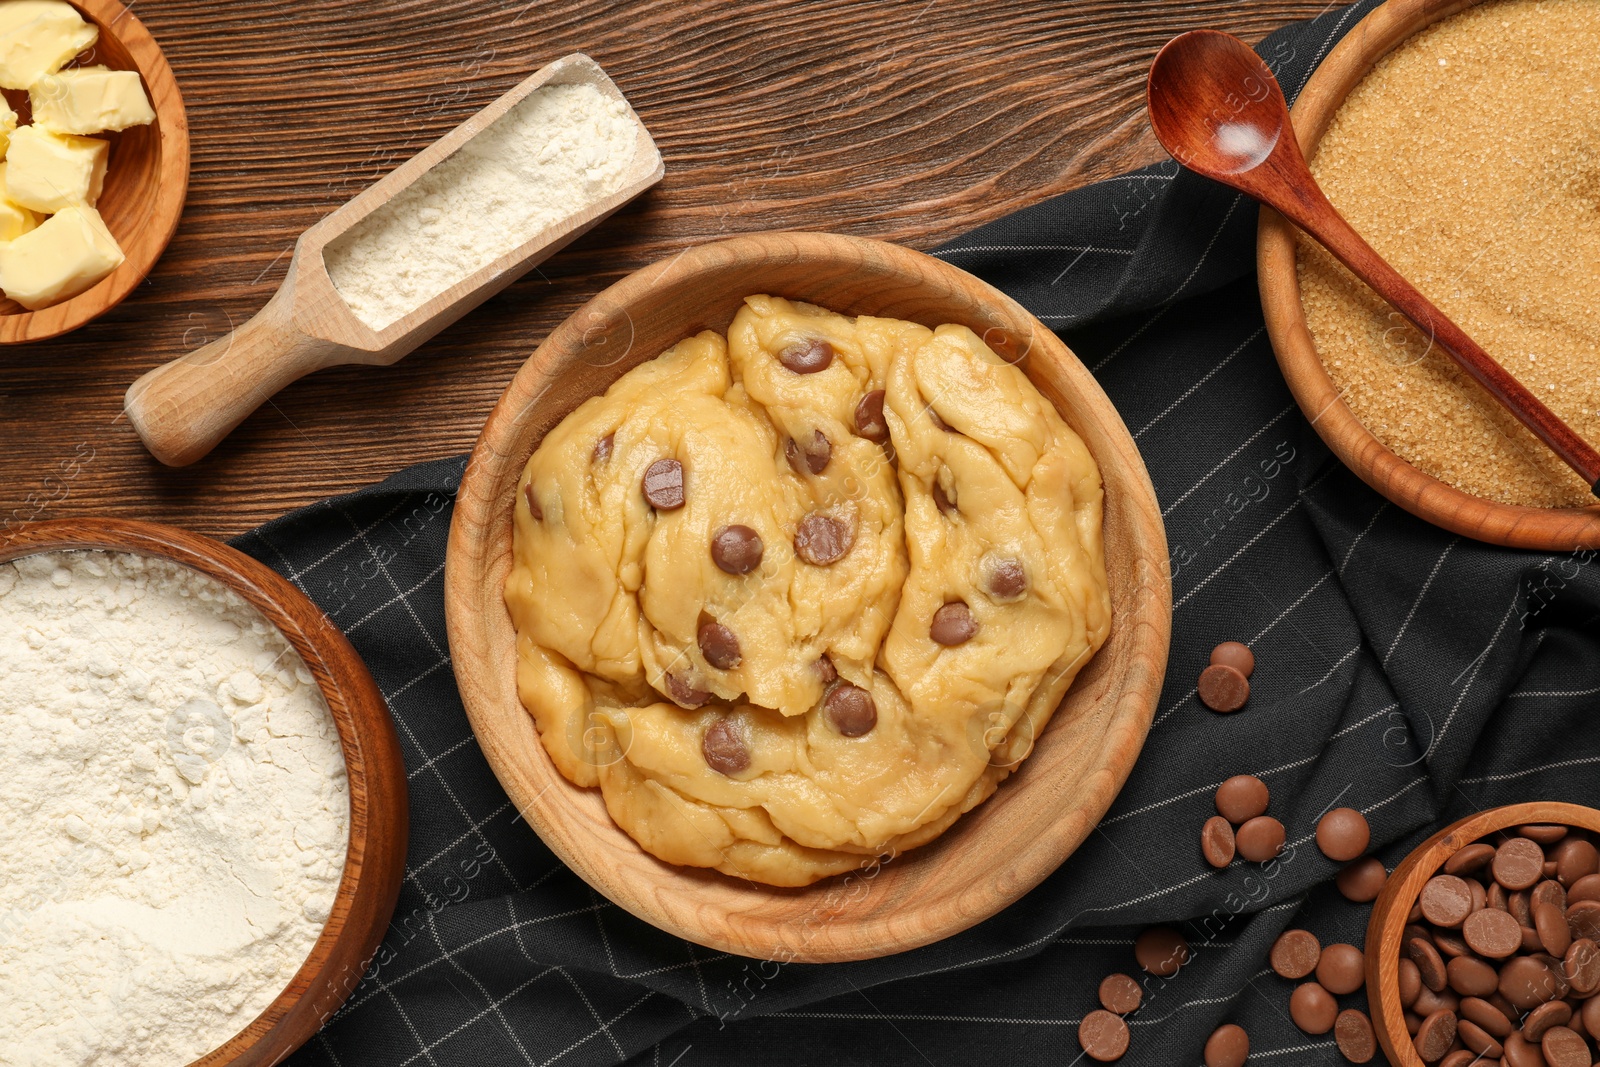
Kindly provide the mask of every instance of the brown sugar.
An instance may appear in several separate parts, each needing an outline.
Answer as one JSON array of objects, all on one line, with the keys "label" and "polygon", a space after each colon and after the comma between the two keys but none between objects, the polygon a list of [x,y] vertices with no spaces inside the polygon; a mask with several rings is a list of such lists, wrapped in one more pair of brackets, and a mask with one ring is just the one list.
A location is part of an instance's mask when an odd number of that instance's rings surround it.
[{"label": "brown sugar", "polygon": [[[1405,42],[1376,65],[1341,105],[1311,163],[1327,196],[1374,248],[1587,441],[1600,446],[1600,4],[1590,0],[1493,0],[1434,24]],[[1297,269],[1308,325],[1327,370],[1357,418],[1387,447],[1421,470],[1468,493],[1503,503],[1545,507],[1593,505],[1589,487],[1406,321],[1319,247],[1301,236]]]}]

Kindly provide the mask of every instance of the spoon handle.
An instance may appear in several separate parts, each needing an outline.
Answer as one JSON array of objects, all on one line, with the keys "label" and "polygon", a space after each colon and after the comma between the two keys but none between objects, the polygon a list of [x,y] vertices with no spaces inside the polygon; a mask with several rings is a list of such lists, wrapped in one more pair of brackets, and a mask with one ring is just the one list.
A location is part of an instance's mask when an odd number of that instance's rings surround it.
[{"label": "spoon handle", "polygon": [[1405,316],[1427,339],[1440,348],[1588,483],[1596,496],[1600,496],[1600,454],[1576,433],[1389,264],[1360,235],[1332,205],[1306,171],[1305,179],[1287,196],[1273,197],[1271,205],[1321,244],[1361,280]]}]

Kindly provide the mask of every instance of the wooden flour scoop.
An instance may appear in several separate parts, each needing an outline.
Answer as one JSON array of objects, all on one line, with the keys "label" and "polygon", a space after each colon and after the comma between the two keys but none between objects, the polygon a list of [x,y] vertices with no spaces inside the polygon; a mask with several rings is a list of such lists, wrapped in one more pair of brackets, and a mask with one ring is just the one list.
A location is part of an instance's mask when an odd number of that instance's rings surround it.
[{"label": "wooden flour scoop", "polygon": [[324,262],[324,248],[473,138],[536,89],[547,84],[591,84],[605,95],[626,103],[619,89],[590,57],[574,53],[544,67],[302,234],[280,289],[257,315],[224,337],[145,374],[127,390],[125,412],[149,451],[163,463],[180,467],[202,458],[261,404],[290,383],[315,370],[342,364],[390,365],[578,237],[662,178],[664,170],[660,154],[641,122],[633,161],[616,193],[549,226],[523,244],[388,326],[375,331],[357,317],[335,288]]}]

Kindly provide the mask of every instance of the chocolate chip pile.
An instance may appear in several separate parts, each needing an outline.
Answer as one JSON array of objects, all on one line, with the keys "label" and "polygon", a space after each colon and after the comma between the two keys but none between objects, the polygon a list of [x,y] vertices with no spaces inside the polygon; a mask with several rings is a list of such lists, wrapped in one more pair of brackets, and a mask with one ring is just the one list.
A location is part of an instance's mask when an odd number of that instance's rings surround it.
[{"label": "chocolate chip pile", "polygon": [[1449,1067],[1502,1063],[1507,1067],[1588,1067],[1597,1060],[1594,1045],[1600,1031],[1600,853],[1584,831],[1560,825],[1527,825],[1460,848],[1423,887],[1402,937],[1399,985],[1408,1030],[1421,1060]]}]

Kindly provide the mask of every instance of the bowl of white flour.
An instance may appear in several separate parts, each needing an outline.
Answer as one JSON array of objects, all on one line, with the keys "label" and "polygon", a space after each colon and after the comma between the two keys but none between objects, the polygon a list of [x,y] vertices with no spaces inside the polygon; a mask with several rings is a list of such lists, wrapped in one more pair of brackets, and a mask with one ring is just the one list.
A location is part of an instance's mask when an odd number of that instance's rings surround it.
[{"label": "bowl of white flour", "polygon": [[0,1022],[6,1061],[48,1067],[130,1064],[152,1067],[231,1063],[246,1051],[268,1063],[307,1039],[358,982],[389,919],[402,870],[406,826],[403,766],[382,697],[348,642],[304,596],[266,567],[214,541],[139,523],[64,521],[32,524],[0,541]]}]

